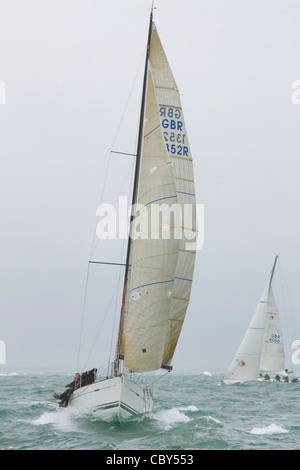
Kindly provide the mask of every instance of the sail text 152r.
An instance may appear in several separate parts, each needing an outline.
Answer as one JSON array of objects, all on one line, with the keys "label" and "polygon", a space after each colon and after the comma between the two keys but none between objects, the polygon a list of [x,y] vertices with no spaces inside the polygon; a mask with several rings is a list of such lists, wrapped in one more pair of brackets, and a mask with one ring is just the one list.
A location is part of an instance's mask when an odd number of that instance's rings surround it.
[{"label": "sail text 152r", "polygon": [[163,134],[166,145],[167,150],[170,154],[184,157],[189,158],[189,149],[187,143],[187,138],[184,132],[184,124],[182,118],[182,112],[180,108],[171,106],[164,105],[160,105],[160,115],[162,120]]}]

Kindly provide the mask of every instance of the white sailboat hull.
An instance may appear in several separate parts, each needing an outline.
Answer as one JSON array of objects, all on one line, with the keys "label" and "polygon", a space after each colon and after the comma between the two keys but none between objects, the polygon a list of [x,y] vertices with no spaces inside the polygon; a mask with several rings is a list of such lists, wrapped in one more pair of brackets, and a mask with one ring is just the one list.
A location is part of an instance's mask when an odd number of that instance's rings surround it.
[{"label": "white sailboat hull", "polygon": [[142,388],[125,376],[120,376],[93,383],[74,391],[69,400],[69,405],[71,408],[78,409],[85,411],[99,413],[103,419],[124,419],[151,411],[153,405],[152,394],[147,390]]}]

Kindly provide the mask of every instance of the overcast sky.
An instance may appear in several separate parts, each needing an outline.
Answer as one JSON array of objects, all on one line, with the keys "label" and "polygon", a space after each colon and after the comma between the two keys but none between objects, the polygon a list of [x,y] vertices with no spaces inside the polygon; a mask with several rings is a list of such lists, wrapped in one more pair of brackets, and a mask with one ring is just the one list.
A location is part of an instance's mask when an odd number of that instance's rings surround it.
[{"label": "overcast sky", "polygon": [[[114,203],[119,193],[126,195],[133,160],[130,156],[110,155],[110,150],[135,153],[141,82],[151,0],[0,0],[0,81],[5,84],[5,104],[0,101],[0,255],[0,339],[5,341],[7,352],[7,367],[65,367],[76,368],[88,266],[96,224],[96,209],[101,202]],[[300,338],[300,222],[299,218],[300,198],[300,104],[292,101],[293,83],[300,79],[300,2],[296,0],[156,0],[154,19],[179,89],[194,162],[197,202],[205,206],[205,246],[197,254],[192,297],[173,363],[175,369],[226,371],[243,336],[270,273],[275,253],[280,255],[274,279],[274,294],[280,310],[289,367],[292,341]],[[90,267],[80,360],[81,368],[105,365],[111,338],[109,321],[120,308],[114,292],[120,273],[119,268],[94,265]],[[119,262],[122,258],[122,246],[99,242],[93,259]]]}]

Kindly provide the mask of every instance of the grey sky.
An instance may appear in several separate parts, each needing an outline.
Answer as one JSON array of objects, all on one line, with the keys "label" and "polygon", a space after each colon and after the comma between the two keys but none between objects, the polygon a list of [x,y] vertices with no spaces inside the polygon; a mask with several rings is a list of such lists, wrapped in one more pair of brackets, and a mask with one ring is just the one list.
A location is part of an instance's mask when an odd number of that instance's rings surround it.
[{"label": "grey sky", "polygon": [[[0,104],[0,210],[1,220],[0,243],[1,262],[0,279],[0,339],[6,342],[8,366],[76,366],[88,261],[96,224],[96,209],[101,202],[114,202],[132,164],[131,157],[112,156],[105,182],[110,149],[134,153],[137,132],[141,79],[151,0],[46,0],[0,1],[0,79],[6,84],[6,104]],[[279,253],[279,265],[274,280],[274,293],[280,310],[289,361],[291,341],[300,337],[299,169],[299,140],[300,106],[292,102],[292,83],[300,78],[300,2],[295,0],[241,0],[157,0],[154,18],[171,67],[182,95],[182,104],[195,166],[197,201],[205,205],[205,244],[197,257],[191,302],[174,360],[175,369],[224,370],[228,367],[244,333],[271,270],[275,252]],[[104,349],[109,347],[110,333],[103,326],[90,357],[88,353],[114,291],[119,274],[118,268],[91,267],[82,344],[82,367],[105,365]],[[98,246],[97,259],[119,260],[121,251],[110,244]],[[130,100],[118,134],[118,130],[129,95]]]}]

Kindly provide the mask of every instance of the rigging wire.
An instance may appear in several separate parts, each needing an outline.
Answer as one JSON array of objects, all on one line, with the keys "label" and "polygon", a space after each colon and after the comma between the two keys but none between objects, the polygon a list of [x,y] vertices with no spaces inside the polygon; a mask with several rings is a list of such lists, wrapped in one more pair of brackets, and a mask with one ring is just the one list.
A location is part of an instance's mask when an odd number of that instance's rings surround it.
[{"label": "rigging wire", "polygon": [[[117,201],[120,196],[121,192],[125,185],[130,174],[132,174],[133,168],[133,163],[132,163],[128,171],[121,187],[118,194],[115,199],[113,203],[114,207],[116,205]],[[95,252],[99,242],[99,241],[98,237],[95,244],[95,240],[96,228],[94,231],[94,235],[92,249],[90,255],[90,261]]]},{"label": "rigging wire", "polygon": [[128,105],[131,98],[131,96],[135,87],[136,82],[144,59],[145,53],[143,49],[143,54],[137,71],[127,100],[122,116],[117,130],[115,138],[113,142],[112,147],[113,148],[119,133]]},{"label": "rigging wire", "polygon": [[[109,169],[111,164],[112,156],[115,152],[112,150],[114,147],[116,141],[126,113],[128,106],[130,100],[140,71],[144,56],[144,51],[138,67],[128,98],[117,130],[111,149],[107,165],[105,174],[104,183],[102,190],[100,201],[100,205],[103,201],[104,193],[106,188],[106,184],[108,180],[108,175]],[[115,204],[118,197],[119,197],[122,190],[127,180],[128,176],[132,171],[133,162],[129,169],[121,188],[120,189],[117,197],[114,202]],[[96,230],[95,228],[90,257],[91,258],[95,251],[97,247],[99,239],[96,242],[96,246],[94,246],[95,242]],[[133,156],[136,155],[132,153]]]},{"label": "rigging wire", "polygon": [[[81,325],[77,360],[76,371],[79,367],[79,361],[81,349],[85,316],[86,305],[88,285],[90,270],[90,263],[88,263],[88,267],[87,271],[85,289]],[[144,57],[144,51],[143,55],[139,65],[123,112],[115,137],[112,146],[113,147],[116,141],[131,97],[139,74]],[[101,193],[100,204],[103,202],[104,193],[106,188],[106,184],[108,179],[108,174],[111,162],[112,154],[113,151],[111,149],[110,154],[106,168],[103,188]],[[94,253],[99,241],[98,239],[95,246],[96,227],[93,232],[93,236],[92,243],[90,251],[90,260]],[[115,203],[121,192],[126,182],[130,173],[132,175],[133,162],[129,169],[122,186],[116,199]],[[110,352],[109,356],[111,356],[111,352],[114,330],[116,316],[117,302],[116,304],[114,318],[112,335],[111,342]],[[119,277],[114,293],[116,291],[120,283],[121,275],[121,268],[119,272]],[[101,327],[100,327],[97,334],[93,344],[95,343],[98,335],[100,331]],[[124,251],[125,243],[123,243],[122,256],[122,260]],[[131,178],[131,184],[132,182],[132,176]]]},{"label": "rigging wire", "polygon": [[105,320],[110,307],[112,303],[114,297],[119,285],[119,283],[117,283],[108,305],[106,309],[105,313],[102,319],[102,321],[98,329],[97,333],[93,342],[89,353],[86,359],[85,364],[85,368],[87,365],[88,361],[90,357],[96,342],[100,333]]},{"label": "rigging wire", "polygon": [[168,370],[167,372],[161,375],[160,375],[154,380],[149,384],[149,386],[153,386],[153,384],[159,380],[164,377],[172,371]]},{"label": "rigging wire", "polygon": [[[109,355],[108,360],[108,368],[110,363],[111,364],[112,346],[113,346],[115,327],[116,319],[117,305],[118,301],[118,297],[116,295],[115,308],[114,317],[113,321],[111,338]],[[118,287],[120,286],[121,276],[121,268],[119,271]]]},{"label": "rigging wire", "polygon": [[[113,324],[112,332],[111,337],[111,343],[109,357],[109,365],[111,361],[111,356],[112,346],[113,342],[115,325],[117,312],[117,298],[116,296],[116,301],[115,308]],[[125,245],[125,240],[123,240],[123,244],[122,251],[121,259],[123,259],[125,249],[126,243]],[[120,287],[121,279],[121,274],[122,270],[121,266],[119,270],[119,275],[118,284]],[[133,177],[133,171],[131,174],[131,185],[132,187]]]},{"label": "rigging wire", "polygon": [[84,320],[87,295],[88,286],[89,274],[90,266],[88,262],[88,266],[86,279],[85,290],[83,306],[82,318],[81,325],[80,333],[79,344],[76,369],[77,371],[79,367],[79,360],[81,348],[82,339]]}]

